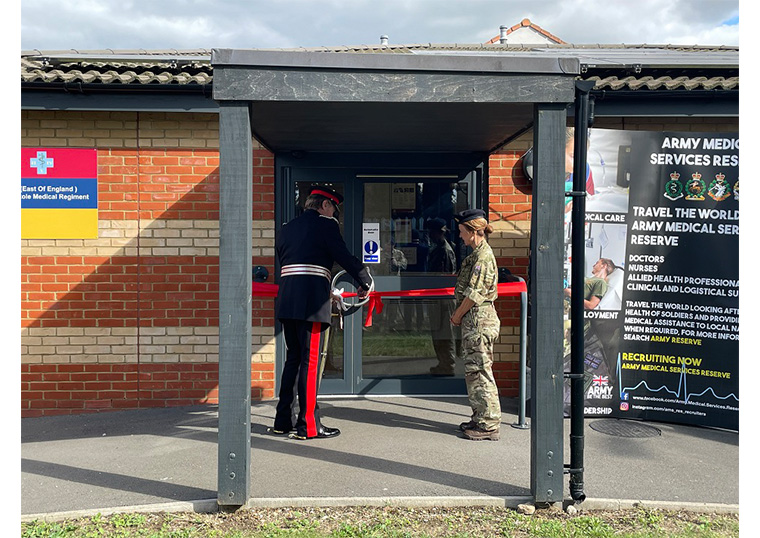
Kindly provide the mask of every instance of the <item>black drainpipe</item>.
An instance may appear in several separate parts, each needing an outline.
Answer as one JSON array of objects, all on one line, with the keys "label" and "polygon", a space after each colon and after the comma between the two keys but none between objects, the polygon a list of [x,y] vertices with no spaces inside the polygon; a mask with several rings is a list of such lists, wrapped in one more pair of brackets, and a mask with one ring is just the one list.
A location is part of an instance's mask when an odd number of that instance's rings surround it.
[{"label": "black drainpipe", "polygon": [[573,183],[572,191],[565,194],[572,197],[572,211],[571,215],[572,231],[571,296],[571,371],[564,376],[571,378],[571,402],[570,463],[565,472],[570,474],[569,486],[571,497],[574,501],[583,502],[586,496],[583,490],[584,414],[584,311],[585,221],[586,181],[588,130],[591,124],[589,117],[593,102],[590,103],[589,95],[595,83],[591,81],[576,81],[575,100],[575,114]]}]

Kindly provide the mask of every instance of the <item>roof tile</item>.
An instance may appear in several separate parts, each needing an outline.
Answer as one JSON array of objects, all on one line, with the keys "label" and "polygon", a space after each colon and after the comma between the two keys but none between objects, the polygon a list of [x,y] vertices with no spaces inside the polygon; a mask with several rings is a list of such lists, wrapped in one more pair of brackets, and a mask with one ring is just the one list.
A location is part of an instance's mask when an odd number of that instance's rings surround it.
[{"label": "roof tile", "polygon": [[[580,78],[595,81],[595,89],[624,90],[739,90],[738,68],[732,71],[713,69],[714,76],[707,76],[695,69],[681,68],[670,70],[672,74],[654,76],[645,73],[633,75],[623,69],[620,62],[650,57],[655,51],[659,54],[688,56],[688,61],[698,67],[701,59],[727,56],[738,58],[738,47],[721,47],[662,45],[542,45],[538,46],[487,44],[465,44],[372,45],[290,49],[310,52],[371,54],[375,53],[418,54],[423,52],[482,53],[550,54],[573,53],[584,59],[606,54],[618,64],[607,66],[603,62],[596,71],[592,68]],[[21,52],[21,83],[68,83],[130,85],[211,85],[213,80],[210,49],[187,51],[64,51],[46,52],[37,50]]]},{"label": "roof tile", "polygon": [[658,77],[644,76],[640,77],[630,76],[623,77],[611,76],[604,77],[596,76],[590,76],[585,79],[595,82],[594,89],[629,90],[658,90],[662,89],[671,90],[685,89],[690,90],[702,89],[709,90],[734,90],[739,88],[739,77],[710,77],[698,76],[694,77],[682,76],[675,77],[665,76]]}]

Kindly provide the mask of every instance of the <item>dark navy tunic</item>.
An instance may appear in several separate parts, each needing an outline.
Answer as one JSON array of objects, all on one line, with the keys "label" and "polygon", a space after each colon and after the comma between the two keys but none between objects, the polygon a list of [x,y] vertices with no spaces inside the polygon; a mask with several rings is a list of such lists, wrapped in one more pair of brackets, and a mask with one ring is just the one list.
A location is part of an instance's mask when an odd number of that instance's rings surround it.
[{"label": "dark navy tunic", "polygon": [[[341,235],[338,223],[334,218],[320,215],[317,211],[309,209],[282,227],[276,241],[276,250],[281,267],[296,264],[318,265],[330,271],[336,262],[364,288],[369,289],[371,280],[366,269],[360,261],[349,252]],[[322,276],[312,275],[282,276],[279,281],[279,290],[276,301],[276,317],[281,320],[288,319],[327,323],[331,321],[330,287],[332,281]]]}]

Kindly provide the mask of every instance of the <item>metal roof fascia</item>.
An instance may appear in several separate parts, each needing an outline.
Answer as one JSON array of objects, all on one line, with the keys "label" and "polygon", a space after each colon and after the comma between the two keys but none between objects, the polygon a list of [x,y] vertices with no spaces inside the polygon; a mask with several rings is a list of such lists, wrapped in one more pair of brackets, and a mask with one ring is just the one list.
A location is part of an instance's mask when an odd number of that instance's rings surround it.
[{"label": "metal roof fascia", "polygon": [[403,71],[468,72],[514,74],[576,75],[580,73],[580,61],[576,58],[569,58],[558,55],[546,57],[528,57],[518,54],[503,54],[496,56],[466,55],[425,55],[384,53],[362,54],[333,54],[322,52],[284,51],[264,51],[252,49],[212,49],[211,64],[215,67],[286,68],[376,70]]},{"label": "metal roof fascia", "polygon": [[68,93],[58,90],[47,91],[43,90],[21,91],[21,110],[56,110],[101,111],[153,112],[214,113],[218,113],[219,106],[217,102],[209,96],[205,96],[200,93],[176,94],[152,94],[145,92],[110,92],[83,94],[75,93]]},{"label": "metal roof fascia", "polygon": [[[643,93],[638,91],[614,90],[616,91],[594,90],[590,94],[595,97],[594,116],[599,117],[722,117],[726,118],[739,117],[739,91],[703,91],[697,90]],[[570,110],[567,116],[574,116],[574,111]]]}]

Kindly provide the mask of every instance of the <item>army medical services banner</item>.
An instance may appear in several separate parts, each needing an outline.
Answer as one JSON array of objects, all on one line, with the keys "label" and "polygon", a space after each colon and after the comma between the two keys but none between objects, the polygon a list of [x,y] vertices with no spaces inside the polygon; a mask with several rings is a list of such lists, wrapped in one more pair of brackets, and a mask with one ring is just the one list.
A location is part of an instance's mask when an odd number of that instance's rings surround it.
[{"label": "army medical services banner", "polygon": [[22,239],[59,239],[98,238],[97,151],[92,149],[43,148],[21,148],[21,227]]},{"label": "army medical services banner", "polygon": [[[738,430],[739,322],[739,141],[737,133],[640,132],[591,129],[588,155],[589,196],[586,201],[584,318],[586,415],[655,420]],[[571,200],[566,207],[566,285],[570,282]],[[569,297],[574,290],[566,289],[566,329],[569,328]],[[565,365],[569,369],[569,334],[566,330]]]}]

